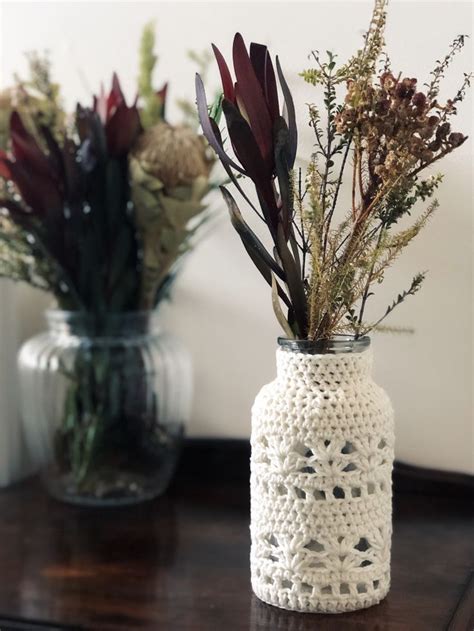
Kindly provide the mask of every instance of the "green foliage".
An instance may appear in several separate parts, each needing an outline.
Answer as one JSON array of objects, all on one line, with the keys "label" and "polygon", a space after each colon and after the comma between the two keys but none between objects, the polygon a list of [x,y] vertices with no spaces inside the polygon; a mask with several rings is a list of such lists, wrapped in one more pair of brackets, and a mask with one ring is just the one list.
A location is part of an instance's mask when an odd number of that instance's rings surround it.
[{"label": "green foliage", "polygon": [[140,113],[142,124],[145,129],[150,127],[157,123],[163,119],[163,104],[157,96],[156,92],[153,86],[153,74],[158,58],[154,51],[155,47],[155,29],[154,22],[150,22],[144,26],[142,34],[139,53],[139,64],[138,93],[141,99],[142,105]]},{"label": "green foliage", "polygon": [[63,134],[66,123],[66,116],[63,106],[60,91],[60,86],[52,80],[51,71],[51,64],[49,56],[46,52],[42,55],[36,52],[30,52],[26,54],[28,65],[28,71],[27,78],[22,78],[16,75],[14,85],[3,90],[0,94],[0,148],[7,148],[9,136],[9,123],[11,114],[14,109],[20,113],[24,123],[31,133],[35,134],[41,143],[40,127],[44,126],[48,127],[55,138],[59,139]]}]

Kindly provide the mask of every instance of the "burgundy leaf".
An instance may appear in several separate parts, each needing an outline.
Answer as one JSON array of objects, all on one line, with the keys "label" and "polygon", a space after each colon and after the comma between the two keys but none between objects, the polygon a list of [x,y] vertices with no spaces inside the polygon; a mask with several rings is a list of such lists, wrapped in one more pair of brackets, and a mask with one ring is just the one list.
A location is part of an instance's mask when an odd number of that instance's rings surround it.
[{"label": "burgundy leaf", "polygon": [[120,84],[117,74],[114,71],[112,79],[112,87],[110,92],[107,98],[107,120],[112,116],[116,108],[120,107],[123,104],[125,104],[125,100]]},{"label": "burgundy leaf", "polygon": [[106,127],[107,148],[110,155],[114,157],[119,157],[129,152],[141,131],[141,124],[138,109],[135,107],[127,107],[123,102],[115,111],[107,122]]},{"label": "burgundy leaf", "polygon": [[256,140],[248,123],[236,106],[225,98],[222,103],[223,112],[226,119],[228,133],[236,154],[248,175],[257,184],[269,178],[270,174],[263,161]]},{"label": "burgundy leaf", "polygon": [[273,66],[270,55],[267,51],[265,63],[265,95],[272,120],[274,121],[279,117],[280,113],[277,85]]},{"label": "burgundy leaf", "polygon": [[93,111],[97,113],[101,121],[105,124],[107,120],[107,99],[104,88],[103,84],[101,84],[99,95],[98,97],[96,96],[93,97]]},{"label": "burgundy leaf", "polygon": [[277,71],[284,98],[286,109],[287,121],[289,132],[289,139],[290,147],[288,168],[293,168],[296,157],[297,145],[297,132],[295,108],[291,93],[284,76],[277,55],[276,59]]},{"label": "burgundy leaf", "polygon": [[56,177],[58,184],[64,182],[64,168],[61,148],[60,148],[49,127],[41,124],[40,130],[48,149],[49,159]]},{"label": "burgundy leaf", "polygon": [[200,76],[197,72],[195,80],[198,115],[203,132],[204,135],[213,149],[217,154],[223,164],[233,168],[240,173],[245,175],[245,171],[234,161],[230,158],[224,150],[222,144],[217,138],[208,113],[208,106],[204,86]]},{"label": "burgundy leaf", "polygon": [[246,121],[250,124],[248,114],[245,108],[245,105],[242,99],[239,86],[238,83],[235,83],[234,88],[235,100],[235,104]]},{"label": "burgundy leaf", "polygon": [[263,92],[252,65],[243,39],[241,35],[237,33],[234,39],[233,53],[234,67],[241,97],[248,115],[249,121],[263,160],[269,165],[273,162],[272,148],[272,128],[270,116]]},{"label": "burgundy leaf", "polygon": [[86,171],[90,171],[92,162],[96,163],[98,159],[101,161],[105,159],[107,155],[107,147],[104,126],[99,117],[98,113],[87,108],[82,108],[79,104],[76,109],[76,125],[81,143],[79,154],[82,158],[81,167]]},{"label": "burgundy leaf", "polygon": [[290,174],[291,170],[288,165],[290,157],[290,153],[291,149],[289,139],[289,132],[287,124],[283,117],[279,116],[275,122],[274,127],[275,161],[275,169],[279,185],[281,213],[281,222],[283,226],[286,238],[288,237],[290,229],[293,212]]},{"label": "burgundy leaf", "polygon": [[260,152],[251,129],[247,122],[233,104],[225,100],[223,102],[223,111],[226,119],[228,132],[236,152],[246,172],[254,183],[260,196],[266,202],[261,206],[266,220],[270,227],[276,228],[278,211],[276,204],[272,186],[272,172],[268,170],[267,166],[262,160]]},{"label": "burgundy leaf", "polygon": [[7,155],[4,151],[0,149],[0,176],[6,179],[11,179],[10,162],[10,161]]},{"label": "burgundy leaf", "polygon": [[224,58],[218,48],[212,43],[212,46],[218,66],[221,78],[224,96],[228,101],[234,102],[235,98],[234,96],[233,81],[229,70]]},{"label": "burgundy leaf", "polygon": [[265,93],[265,68],[267,52],[267,47],[264,45],[252,42],[250,45],[250,59],[256,76],[260,84],[263,93]]},{"label": "burgundy leaf", "polygon": [[81,187],[81,177],[79,167],[76,158],[76,147],[73,141],[65,136],[62,148],[62,158],[65,177],[65,193],[70,201],[75,202],[81,195],[80,185]]},{"label": "burgundy leaf", "polygon": [[25,128],[18,112],[13,111],[10,120],[10,135],[12,146],[12,151],[16,161],[28,164],[29,168],[45,176],[52,177],[53,175],[50,164],[47,157],[43,152],[34,138]]},{"label": "burgundy leaf", "polygon": [[269,253],[263,244],[253,232],[245,221],[233,197],[225,187],[221,185],[220,189],[228,207],[233,227],[235,228],[249,253],[252,252],[251,257],[255,262],[255,256],[267,268],[272,270],[276,274],[283,280],[286,280],[282,269]]},{"label": "burgundy leaf", "polygon": [[25,203],[36,213],[41,215],[50,211],[59,211],[62,207],[62,198],[52,180],[28,169],[17,162],[12,162],[10,165],[11,177]]},{"label": "burgundy leaf", "polygon": [[[221,162],[229,178],[242,196],[252,209],[258,214],[258,212],[256,208],[240,185],[239,181],[235,176],[231,168],[227,162]],[[220,131],[216,122],[210,117],[210,122],[215,135],[217,140],[221,147],[223,147],[223,144],[221,136]]]}]

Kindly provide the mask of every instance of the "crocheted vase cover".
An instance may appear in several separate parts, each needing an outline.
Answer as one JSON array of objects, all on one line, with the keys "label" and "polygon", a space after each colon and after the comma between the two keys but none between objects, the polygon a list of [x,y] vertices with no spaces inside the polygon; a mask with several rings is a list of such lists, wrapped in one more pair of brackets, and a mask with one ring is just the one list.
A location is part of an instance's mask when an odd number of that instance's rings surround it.
[{"label": "crocheted vase cover", "polygon": [[393,411],[387,395],[371,378],[372,355],[370,349],[360,353],[311,355],[277,349],[277,379],[260,390],[252,410],[251,505],[251,577],[253,590],[260,599],[272,605],[297,611],[339,613],[368,607],[385,598],[390,586],[391,509],[391,479],[394,440]]}]

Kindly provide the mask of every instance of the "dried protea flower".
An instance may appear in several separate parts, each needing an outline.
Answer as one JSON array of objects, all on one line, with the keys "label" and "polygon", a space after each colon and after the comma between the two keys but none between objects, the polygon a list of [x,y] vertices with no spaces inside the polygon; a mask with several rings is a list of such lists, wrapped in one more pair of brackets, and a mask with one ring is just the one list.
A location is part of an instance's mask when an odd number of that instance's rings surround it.
[{"label": "dried protea flower", "polygon": [[133,151],[133,155],[148,173],[161,181],[166,190],[170,190],[180,186],[190,186],[197,177],[208,177],[214,161],[209,155],[207,146],[202,136],[197,135],[193,130],[185,126],[173,126],[165,122],[161,122],[147,130],[138,138]]}]

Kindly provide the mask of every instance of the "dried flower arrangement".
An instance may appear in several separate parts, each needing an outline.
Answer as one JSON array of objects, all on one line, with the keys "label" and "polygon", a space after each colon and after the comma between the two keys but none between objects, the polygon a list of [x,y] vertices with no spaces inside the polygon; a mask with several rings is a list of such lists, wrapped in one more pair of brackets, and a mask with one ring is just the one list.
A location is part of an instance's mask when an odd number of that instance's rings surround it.
[{"label": "dried flower arrangement", "polygon": [[[184,254],[194,245],[201,225],[210,217],[204,197],[213,186],[210,179],[214,159],[204,138],[188,125],[172,125],[165,119],[167,86],[155,91],[151,77],[157,60],[154,51],[154,31],[151,24],[144,29],[141,43],[138,94],[133,104],[128,105],[115,73],[109,94],[102,89],[89,108],[78,105],[72,117],[63,110],[59,86],[52,81],[48,58],[29,56],[31,78],[0,94],[0,276],[22,281],[53,294],[62,314],[55,314],[72,340],[70,347],[59,340],[56,331],[42,336],[43,343],[27,342],[20,353],[23,417],[34,461],[48,465],[53,477],[65,481],[66,494],[85,496],[96,501],[107,494],[139,495],[147,485],[153,486],[161,468],[169,473],[184,418],[174,418],[172,395],[157,385],[159,369],[179,380],[181,372],[157,342],[157,336],[148,314],[167,294]],[[36,439],[41,427],[49,423],[47,438]],[[46,361],[40,354],[47,344],[50,350]],[[44,393],[44,380],[49,379],[48,393]],[[46,407],[52,392],[51,408]]]},{"label": "dried flower arrangement", "polygon": [[127,105],[116,74],[109,93],[101,92],[90,108],[78,105],[72,123],[62,108],[58,85],[52,82],[48,60],[35,55],[29,56],[31,81],[17,81],[17,85],[0,96],[2,149],[0,155],[0,274],[51,292],[61,309],[101,313],[151,309],[156,306],[183,255],[189,248],[198,227],[206,217],[203,199],[210,189],[210,173],[214,162],[208,151],[205,139],[184,125],[173,126],[165,118],[166,86],[157,92],[153,88],[152,75],[156,61],[152,26],[148,25],[143,32],[138,97],[132,105]]},{"label": "dried flower arrangement", "polygon": [[[207,106],[203,83],[198,74],[196,80],[197,102],[203,132],[220,159],[231,181],[267,227],[273,248],[272,254],[246,223],[231,193],[222,186],[233,224],[253,262],[272,289],[273,310],[288,338],[323,340],[338,334],[364,335],[376,327],[408,296],[419,290],[425,273],[416,274],[407,290],[400,293],[381,316],[370,322],[365,319],[367,303],[375,285],[382,282],[389,267],[426,224],[439,204],[433,196],[442,179],[441,175],[424,176],[429,167],[466,142],[464,134],[452,131],[450,122],[473,77],[467,73],[455,97],[442,104],[438,99],[441,79],[456,54],[463,48],[464,36],[456,38],[444,59],[438,62],[425,89],[418,87],[417,78],[407,78],[393,70],[383,45],[387,1],[377,0],[363,47],[342,66],[331,51],[324,61],[316,51],[312,56],[316,66],[301,73],[306,82],[323,89],[324,111],[316,105],[309,106],[309,120],[315,135],[315,149],[305,174],[294,168],[297,145],[297,129],[294,104],[277,58],[277,73],[284,102],[284,114],[280,114],[279,94],[270,55],[266,47],[252,42],[249,53],[240,34],[235,35],[233,53],[236,84],[220,51],[213,47],[223,85],[222,107],[236,161],[224,149],[223,135]],[[352,202],[339,223],[335,224],[341,187],[347,174],[352,182]],[[429,206],[406,228],[395,231],[397,223],[411,213],[417,202],[431,199]],[[238,181],[243,176],[251,179],[259,202],[254,205]]]}]

